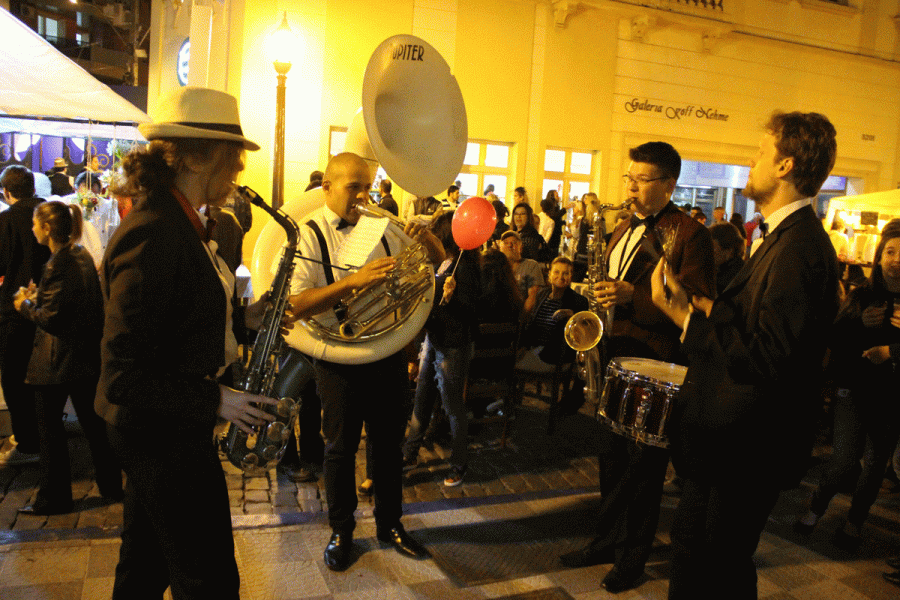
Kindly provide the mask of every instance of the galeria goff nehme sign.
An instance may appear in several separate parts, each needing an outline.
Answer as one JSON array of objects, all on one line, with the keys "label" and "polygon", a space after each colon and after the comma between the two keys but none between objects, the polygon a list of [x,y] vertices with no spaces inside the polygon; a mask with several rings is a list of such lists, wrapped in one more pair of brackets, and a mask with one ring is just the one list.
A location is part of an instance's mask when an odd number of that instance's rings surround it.
[{"label": "galeria goff nehme sign", "polygon": [[729,120],[729,115],[719,112],[716,108],[691,105],[685,105],[681,106],[657,104],[647,100],[642,100],[635,98],[625,102],[624,107],[628,113],[642,112],[659,113],[672,120],[684,120],[692,118],[720,121],[724,122]]}]

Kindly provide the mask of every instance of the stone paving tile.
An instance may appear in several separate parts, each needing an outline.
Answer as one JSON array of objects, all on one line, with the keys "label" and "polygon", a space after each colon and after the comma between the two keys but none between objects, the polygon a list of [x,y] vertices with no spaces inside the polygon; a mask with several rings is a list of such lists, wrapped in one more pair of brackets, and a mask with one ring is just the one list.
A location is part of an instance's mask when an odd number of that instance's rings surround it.
[{"label": "stone paving tile", "polygon": [[244,493],[245,503],[258,503],[269,502],[269,495],[268,488],[264,489],[246,489]]}]

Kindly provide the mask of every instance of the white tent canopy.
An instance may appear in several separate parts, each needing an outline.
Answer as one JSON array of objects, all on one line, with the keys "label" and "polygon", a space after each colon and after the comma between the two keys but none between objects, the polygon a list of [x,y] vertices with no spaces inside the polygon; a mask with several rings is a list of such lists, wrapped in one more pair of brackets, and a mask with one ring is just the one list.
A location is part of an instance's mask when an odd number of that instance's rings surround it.
[{"label": "white tent canopy", "polygon": [[0,7],[0,38],[4,42],[0,48],[0,131],[16,131],[63,137],[100,137],[110,139],[143,139],[133,125],[151,120],[148,115],[117,94],[55,48],[35,32],[7,11]]},{"label": "white tent canopy", "polygon": [[842,211],[844,221],[859,228],[859,212],[878,212],[879,231],[887,221],[893,218],[900,217],[900,189],[896,189],[852,196],[835,197],[830,200],[825,223],[830,228],[832,222],[837,211]]}]

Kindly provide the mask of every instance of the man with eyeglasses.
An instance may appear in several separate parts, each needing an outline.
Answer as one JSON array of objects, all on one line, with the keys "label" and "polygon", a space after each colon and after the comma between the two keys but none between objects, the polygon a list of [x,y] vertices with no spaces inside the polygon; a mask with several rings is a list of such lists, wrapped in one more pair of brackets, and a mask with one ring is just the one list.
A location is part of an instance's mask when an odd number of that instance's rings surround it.
[{"label": "man with eyeglasses", "polygon": [[[609,280],[595,283],[594,295],[604,309],[614,309],[608,342],[609,356],[648,358],[669,363],[688,364],[679,350],[679,330],[651,300],[651,275],[661,255],[667,256],[680,283],[694,293],[715,294],[715,272],[712,242],[708,230],[679,209],[671,200],[681,168],[681,157],[669,143],[650,142],[629,150],[631,164],[623,178],[626,199],[636,211],[631,219],[622,221],[613,232],[605,254]],[[583,550],[564,555],[560,558],[566,566],[577,567],[606,563],[615,564],[602,583],[607,592],[616,593],[636,586],[649,556],[658,523],[662,490],[669,459],[668,450],[636,443],[605,428],[601,435],[600,462],[600,485],[602,497],[596,538]]]}]

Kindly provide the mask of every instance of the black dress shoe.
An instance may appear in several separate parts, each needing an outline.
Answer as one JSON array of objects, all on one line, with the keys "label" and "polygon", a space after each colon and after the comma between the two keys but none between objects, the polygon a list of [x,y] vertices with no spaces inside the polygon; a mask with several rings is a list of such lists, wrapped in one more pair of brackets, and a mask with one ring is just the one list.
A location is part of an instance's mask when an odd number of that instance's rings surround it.
[{"label": "black dress shoe", "polygon": [[352,552],[353,545],[352,534],[333,533],[324,552],[324,561],[327,567],[333,571],[343,571],[349,566]]},{"label": "black dress shoe", "polygon": [[614,594],[633,589],[636,585],[637,578],[629,578],[622,575],[614,569],[608,573],[600,585],[607,591]]},{"label": "black dress shoe", "polygon": [[883,573],[883,578],[887,581],[897,586],[900,586],[900,571],[897,571],[893,573]]},{"label": "black dress shoe", "polygon": [[560,560],[564,566],[571,568],[577,568],[611,563],[615,562],[615,549],[609,547],[599,548],[589,545],[586,548],[561,555]]},{"label": "black dress shoe", "polygon": [[399,553],[411,558],[420,559],[430,558],[430,552],[420,544],[406,532],[402,525],[398,524],[391,528],[377,528],[376,536],[379,541],[392,546]]},{"label": "black dress shoe", "polygon": [[41,503],[37,502],[33,504],[25,506],[17,510],[19,513],[28,515],[45,516],[69,513],[73,511],[74,505],[72,501],[65,503]]}]

